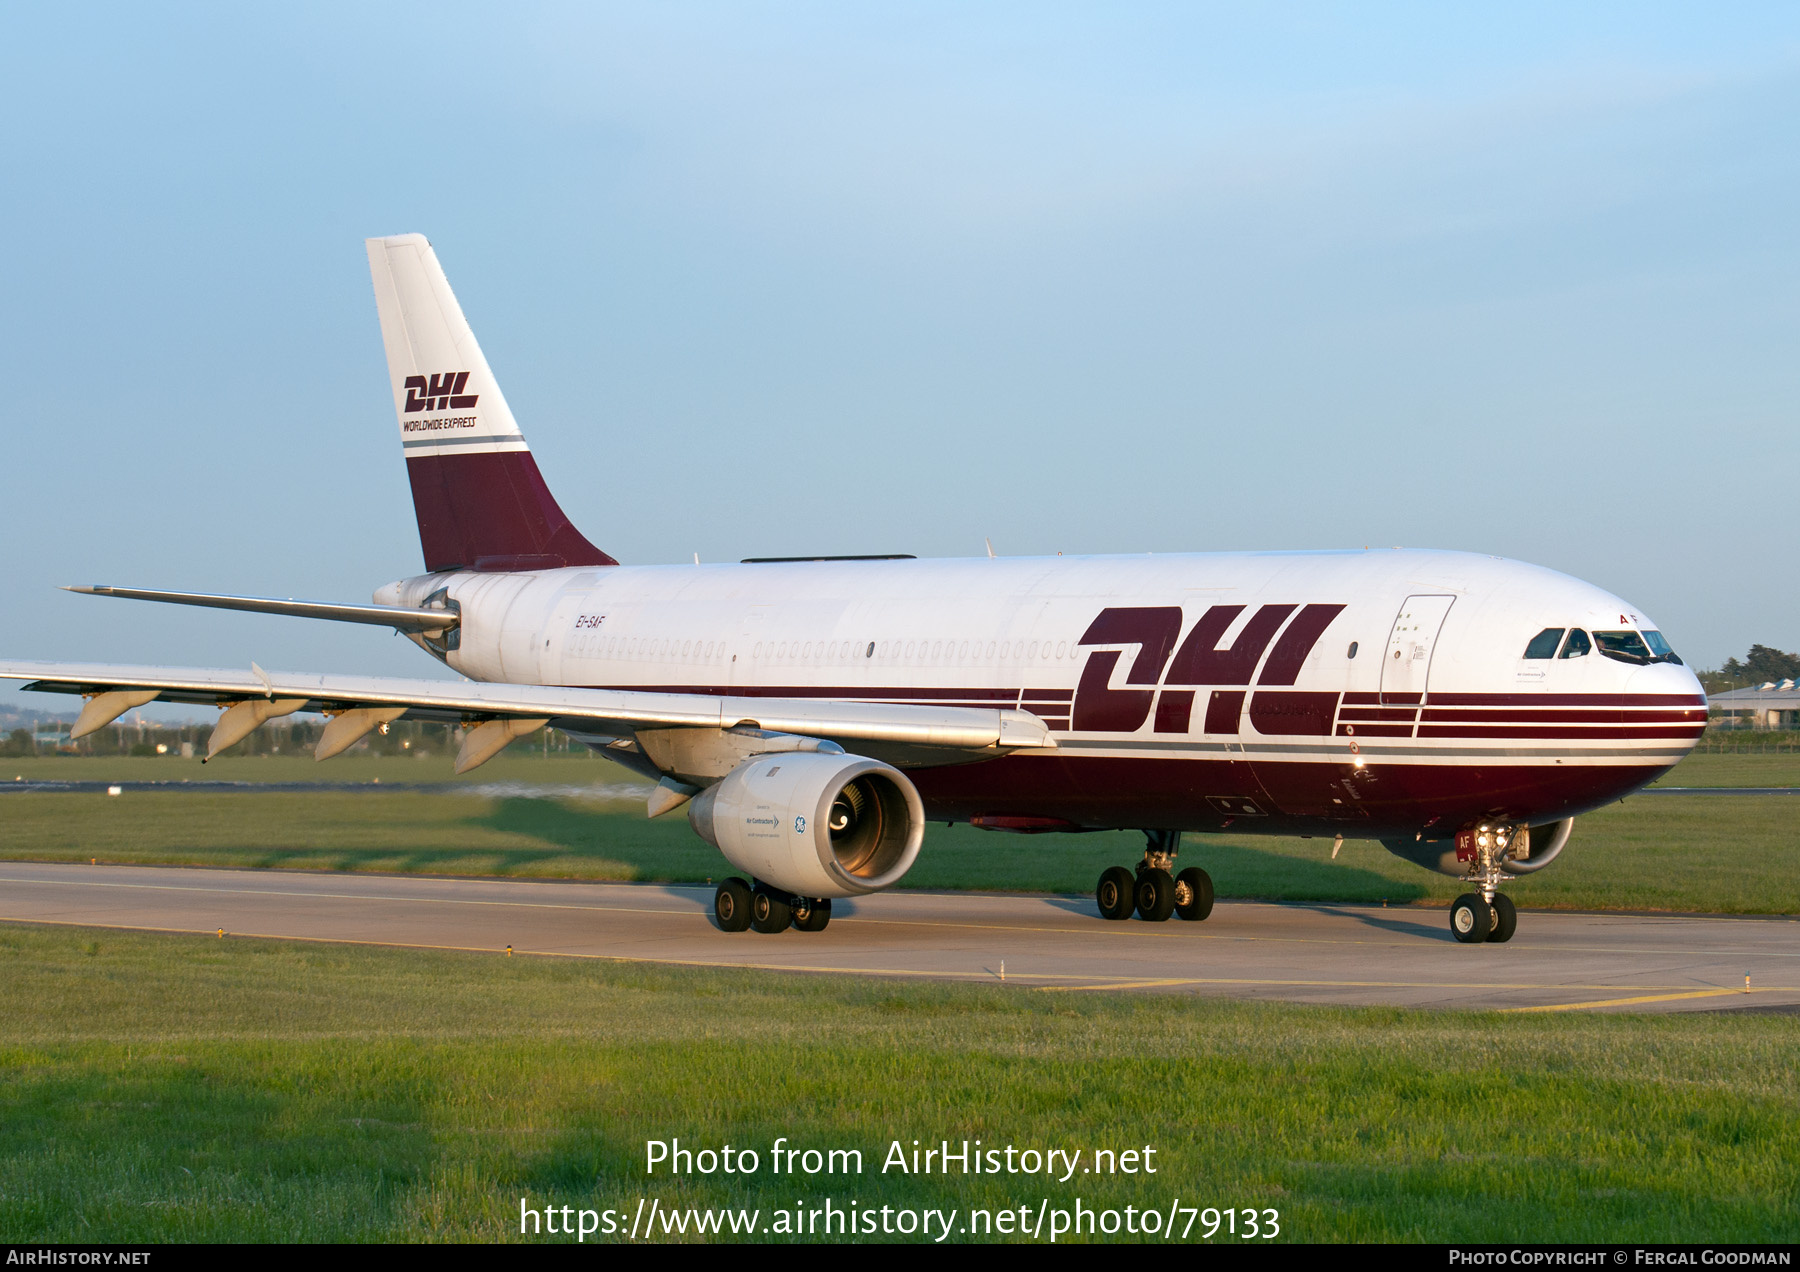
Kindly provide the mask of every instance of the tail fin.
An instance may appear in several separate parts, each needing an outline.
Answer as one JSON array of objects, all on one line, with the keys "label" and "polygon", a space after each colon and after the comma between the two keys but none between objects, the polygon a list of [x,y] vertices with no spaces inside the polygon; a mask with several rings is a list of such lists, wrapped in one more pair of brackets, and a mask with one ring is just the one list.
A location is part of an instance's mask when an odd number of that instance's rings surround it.
[{"label": "tail fin", "polygon": [[427,572],[460,569],[500,571],[618,564],[578,532],[551,495],[428,241],[420,234],[366,240],[381,328]]}]

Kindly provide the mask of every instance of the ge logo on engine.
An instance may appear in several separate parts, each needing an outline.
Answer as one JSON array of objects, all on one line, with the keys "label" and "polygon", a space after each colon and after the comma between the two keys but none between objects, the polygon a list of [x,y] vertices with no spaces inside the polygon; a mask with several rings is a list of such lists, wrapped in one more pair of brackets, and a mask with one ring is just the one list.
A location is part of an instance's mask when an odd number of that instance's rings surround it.
[{"label": "ge logo on engine", "polygon": [[806,827],[806,820],[804,816],[796,816],[794,823],[794,829],[797,834],[804,834]]}]

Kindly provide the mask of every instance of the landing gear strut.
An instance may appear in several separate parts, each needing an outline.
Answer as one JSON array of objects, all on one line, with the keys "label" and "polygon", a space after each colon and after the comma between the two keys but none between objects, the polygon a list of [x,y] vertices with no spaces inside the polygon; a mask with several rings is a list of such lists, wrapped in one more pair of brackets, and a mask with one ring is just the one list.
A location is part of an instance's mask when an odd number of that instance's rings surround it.
[{"label": "landing gear strut", "polygon": [[720,883],[715,891],[714,914],[718,927],[725,932],[740,932],[750,928],[761,933],[778,933],[790,927],[800,931],[815,932],[824,930],[829,922],[831,911],[831,900],[795,896],[760,882],[753,884],[739,877],[730,877]]},{"label": "landing gear strut", "polygon": [[1115,921],[1129,918],[1134,911],[1146,921],[1164,922],[1173,914],[1191,922],[1206,919],[1213,908],[1214,892],[1210,876],[1200,867],[1188,867],[1177,875],[1172,873],[1181,838],[1181,831],[1147,830],[1145,855],[1134,872],[1118,865],[1104,870],[1096,888],[1096,899],[1102,918]]},{"label": "landing gear strut", "polygon": [[1457,835],[1457,856],[1469,866],[1462,879],[1477,885],[1478,891],[1460,896],[1450,910],[1450,925],[1454,936],[1461,943],[1507,942],[1516,931],[1517,913],[1513,901],[1497,891],[1498,884],[1514,879],[1503,871],[1514,838],[1522,828],[1504,824],[1484,824]]}]

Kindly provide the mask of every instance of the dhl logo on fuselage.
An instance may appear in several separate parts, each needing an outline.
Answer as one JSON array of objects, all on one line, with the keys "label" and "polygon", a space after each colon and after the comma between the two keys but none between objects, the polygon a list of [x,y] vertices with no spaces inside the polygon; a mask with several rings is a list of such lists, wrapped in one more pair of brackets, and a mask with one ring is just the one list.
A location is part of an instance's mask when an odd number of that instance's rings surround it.
[{"label": "dhl logo on fuselage", "polygon": [[[1139,649],[1120,690],[1109,687],[1123,650],[1095,652],[1087,660],[1075,694],[1071,726],[1076,731],[1132,732],[1144,726],[1155,706],[1155,732],[1187,733],[1196,695],[1189,686],[1249,686],[1260,664],[1257,686],[1293,686],[1307,657],[1331,622],[1347,607],[1341,604],[1268,604],[1258,607],[1228,648],[1217,644],[1248,607],[1241,605],[1214,605],[1203,614],[1177,650],[1184,612],[1179,606],[1105,608],[1090,625],[1077,646],[1138,645]],[[1207,732],[1235,732],[1243,693],[1214,694],[1208,705]],[[1168,686],[1185,687],[1170,693]]]}]

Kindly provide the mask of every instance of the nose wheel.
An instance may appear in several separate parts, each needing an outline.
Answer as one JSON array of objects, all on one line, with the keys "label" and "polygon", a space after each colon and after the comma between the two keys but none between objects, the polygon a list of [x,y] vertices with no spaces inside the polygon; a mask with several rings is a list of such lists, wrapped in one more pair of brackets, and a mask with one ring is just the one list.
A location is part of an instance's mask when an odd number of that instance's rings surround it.
[{"label": "nose wheel", "polygon": [[1494,921],[1487,938],[1490,942],[1503,943],[1511,939],[1517,927],[1517,910],[1511,899],[1504,895],[1496,893],[1490,903],[1494,913]]},{"label": "nose wheel", "polygon": [[1455,939],[1464,944],[1503,943],[1510,940],[1516,931],[1517,911],[1512,900],[1497,891],[1498,885],[1514,877],[1503,873],[1503,865],[1515,847],[1514,838],[1521,828],[1505,825],[1485,825],[1459,833],[1457,844],[1458,858],[1469,863],[1463,881],[1477,884],[1479,890],[1459,897],[1450,910],[1450,926]]},{"label": "nose wheel", "polygon": [[1516,930],[1517,912],[1514,903],[1506,895],[1495,893],[1490,902],[1474,892],[1458,898],[1452,907],[1450,918],[1451,930],[1459,942],[1470,944],[1485,943],[1503,943],[1510,940]]},{"label": "nose wheel", "polygon": [[1147,922],[1164,922],[1173,915],[1189,921],[1205,920],[1213,910],[1214,886],[1206,870],[1191,866],[1175,874],[1172,870],[1180,839],[1179,831],[1146,831],[1147,848],[1135,872],[1120,865],[1107,868],[1101,875],[1094,894],[1102,919],[1124,921],[1135,913]]},{"label": "nose wheel", "polygon": [[1493,910],[1478,894],[1465,894],[1453,903],[1450,915],[1451,930],[1459,942],[1473,944],[1486,942],[1492,929],[1494,917]]}]

